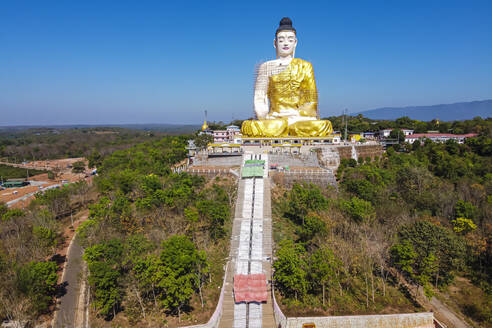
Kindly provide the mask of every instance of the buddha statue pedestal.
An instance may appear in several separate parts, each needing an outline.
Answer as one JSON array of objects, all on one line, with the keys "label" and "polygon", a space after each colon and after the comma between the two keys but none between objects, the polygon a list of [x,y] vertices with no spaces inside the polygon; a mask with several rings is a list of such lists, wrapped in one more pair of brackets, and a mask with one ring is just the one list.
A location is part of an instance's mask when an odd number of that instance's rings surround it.
[{"label": "buddha statue pedestal", "polygon": [[265,119],[263,120],[250,120],[244,121],[241,128],[241,132],[244,136],[251,137],[274,138],[291,136],[292,137],[323,137],[331,135],[333,132],[331,122],[327,120],[309,120],[299,121],[289,125],[287,119]]}]

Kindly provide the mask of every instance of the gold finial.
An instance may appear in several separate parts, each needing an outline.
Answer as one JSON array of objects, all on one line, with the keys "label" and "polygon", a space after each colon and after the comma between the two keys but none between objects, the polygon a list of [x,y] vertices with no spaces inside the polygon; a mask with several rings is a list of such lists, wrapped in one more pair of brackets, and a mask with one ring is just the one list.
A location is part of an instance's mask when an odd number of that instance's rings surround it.
[{"label": "gold finial", "polygon": [[208,129],[208,125],[205,119],[204,122],[201,128],[201,131],[204,131]]},{"label": "gold finial", "polygon": [[439,124],[439,120],[437,117],[436,121],[436,125],[439,126],[440,122]]},{"label": "gold finial", "polygon": [[205,117],[204,122],[202,126],[201,131],[204,131],[208,129],[207,118],[207,110],[205,110],[204,113],[205,113]]}]

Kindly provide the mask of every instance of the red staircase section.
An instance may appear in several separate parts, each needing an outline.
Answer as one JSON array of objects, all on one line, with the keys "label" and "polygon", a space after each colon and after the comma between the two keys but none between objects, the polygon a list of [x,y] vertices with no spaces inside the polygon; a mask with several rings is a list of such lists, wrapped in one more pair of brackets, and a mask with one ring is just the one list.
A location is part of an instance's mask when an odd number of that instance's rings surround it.
[{"label": "red staircase section", "polygon": [[268,297],[266,277],[265,274],[251,274],[247,275],[239,274],[234,274],[234,295],[236,303],[245,302],[247,303],[252,302],[266,302]]}]

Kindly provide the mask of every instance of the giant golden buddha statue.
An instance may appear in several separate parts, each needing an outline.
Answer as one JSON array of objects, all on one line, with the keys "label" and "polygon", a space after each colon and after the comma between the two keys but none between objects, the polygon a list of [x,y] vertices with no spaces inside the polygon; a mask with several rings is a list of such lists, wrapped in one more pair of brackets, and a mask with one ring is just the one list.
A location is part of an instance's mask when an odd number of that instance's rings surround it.
[{"label": "giant golden buddha statue", "polygon": [[259,66],[255,85],[254,98],[254,107],[257,119],[244,121],[241,128],[242,134],[249,137],[282,137],[287,136],[310,137],[323,137],[332,133],[332,126],[329,120],[319,120],[317,105],[317,92],[313,69],[311,63],[294,57],[297,44],[296,30],[292,26],[292,21],[288,18],[283,18],[280,23],[275,35],[274,44],[277,55],[277,59],[265,62]]}]

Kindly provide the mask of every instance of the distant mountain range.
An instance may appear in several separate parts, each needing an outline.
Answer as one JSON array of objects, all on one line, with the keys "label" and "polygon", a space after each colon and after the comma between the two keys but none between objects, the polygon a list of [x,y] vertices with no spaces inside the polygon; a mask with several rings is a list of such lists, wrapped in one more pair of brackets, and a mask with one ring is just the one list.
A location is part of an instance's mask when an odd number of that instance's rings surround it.
[{"label": "distant mountain range", "polygon": [[393,120],[402,117],[407,116],[412,119],[424,121],[429,121],[437,118],[442,121],[448,121],[472,119],[475,117],[479,116],[483,118],[492,117],[492,99],[480,101],[464,102],[449,104],[443,104],[427,106],[392,107],[388,107],[369,110],[356,113],[352,113],[349,115],[356,115],[361,114],[365,117],[373,119],[384,119]]}]

